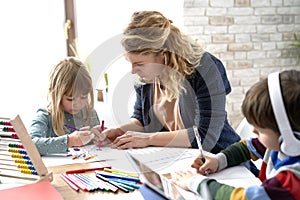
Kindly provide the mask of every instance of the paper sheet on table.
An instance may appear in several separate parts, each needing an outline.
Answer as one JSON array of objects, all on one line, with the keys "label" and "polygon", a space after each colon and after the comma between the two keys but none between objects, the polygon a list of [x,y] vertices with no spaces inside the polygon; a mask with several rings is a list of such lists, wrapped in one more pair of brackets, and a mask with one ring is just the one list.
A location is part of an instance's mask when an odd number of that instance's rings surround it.
[{"label": "paper sheet on table", "polygon": [[[189,170],[195,172],[195,169],[190,166],[194,160],[199,153],[197,149],[191,149],[169,148],[161,147],[163,148],[152,147],[154,148],[146,148],[139,151],[136,149],[128,150],[128,152],[147,164],[147,166],[161,174],[173,173],[181,170],[185,171]],[[208,175],[209,177],[214,178],[220,182],[236,187],[248,187],[254,185],[261,185],[261,181],[252,174],[247,168],[242,165],[239,166],[231,167],[214,174]],[[189,197],[188,199],[194,199],[195,195],[190,192],[182,190],[180,193]],[[211,153],[204,152],[205,156],[206,155]],[[177,161],[172,163],[172,160]]]},{"label": "paper sheet on table", "polygon": [[11,188],[24,185],[26,184],[33,183],[33,181],[22,179],[13,178],[0,176],[0,190],[5,189]]},{"label": "paper sheet on table", "polygon": [[86,156],[87,155],[92,157],[88,159],[84,159],[87,157],[79,157],[75,159],[72,158],[74,158],[73,154],[72,156],[68,156],[68,153],[62,154],[55,154],[44,156],[42,156],[42,159],[46,167],[70,164],[82,163],[86,163],[100,161],[124,160],[125,159],[126,161],[126,152],[123,150],[114,149],[110,147],[101,147],[100,149],[95,145],[87,145],[85,146],[76,148],[77,150],[78,148],[80,152],[85,152]]},{"label": "paper sheet on table", "polygon": [[43,155],[42,159],[46,167],[53,166],[69,164],[82,163],[94,162],[99,161],[106,161],[113,166],[119,166],[119,168],[123,168],[125,170],[136,170],[132,168],[132,164],[129,163],[127,155],[127,151],[131,153],[142,159],[153,168],[164,168],[169,165],[179,160],[186,158],[193,158],[197,155],[195,149],[176,148],[160,147],[152,147],[142,148],[123,150],[116,149],[109,147],[101,147],[100,149],[94,145],[89,145],[78,148],[80,150],[94,156],[93,158],[86,160],[83,158],[73,159],[72,156],[67,156],[67,154],[56,154],[44,156]]},{"label": "paper sheet on table", "polygon": [[[158,171],[164,170],[164,169],[174,165],[179,161],[187,159],[194,159],[199,151],[198,151],[194,149],[178,148],[172,147],[146,147],[148,148],[136,149],[131,149],[127,150],[127,152],[140,161],[152,169]],[[186,163],[187,166],[191,163]]]}]

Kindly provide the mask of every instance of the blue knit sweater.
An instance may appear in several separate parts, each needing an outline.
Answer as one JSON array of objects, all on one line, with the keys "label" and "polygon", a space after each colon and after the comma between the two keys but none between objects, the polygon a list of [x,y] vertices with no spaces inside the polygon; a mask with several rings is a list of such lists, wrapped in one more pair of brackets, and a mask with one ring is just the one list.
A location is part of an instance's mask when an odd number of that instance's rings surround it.
[{"label": "blue knit sweater", "polygon": [[[189,139],[193,148],[197,148],[197,144],[192,127],[193,125],[197,125],[202,141],[203,149],[213,153],[217,153],[224,149],[231,144],[240,140],[240,137],[235,132],[229,124],[227,120],[227,114],[225,109],[226,99],[226,95],[230,93],[231,89],[229,81],[228,81],[225,69],[221,61],[206,51],[203,56],[197,69],[192,75],[186,77],[185,86],[187,91],[181,94],[179,98],[179,107],[182,120],[185,127],[188,131]],[[147,84],[143,85],[135,86],[136,94],[136,100],[132,117],[140,121],[144,127],[144,132],[157,132],[164,131],[163,125],[160,122],[156,117],[151,108],[153,104],[152,101],[152,84]]]}]

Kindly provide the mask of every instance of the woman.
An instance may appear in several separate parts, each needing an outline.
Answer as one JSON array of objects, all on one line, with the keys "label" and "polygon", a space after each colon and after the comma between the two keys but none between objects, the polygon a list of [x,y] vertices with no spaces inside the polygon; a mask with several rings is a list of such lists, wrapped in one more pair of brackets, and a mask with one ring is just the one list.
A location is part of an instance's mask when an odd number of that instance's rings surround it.
[{"label": "woman", "polygon": [[197,148],[197,144],[192,126],[197,125],[202,141],[203,149],[213,153],[217,153],[231,144],[241,139],[228,123],[225,108],[225,102],[226,96],[231,90],[224,67],[220,61],[215,57],[202,49],[200,45],[184,34],[159,12],[153,11],[134,12],[129,24],[123,34],[122,44],[126,52],[125,56],[132,66],[132,73],[139,75],[141,82],[135,86],[136,94],[136,100],[132,117],[132,121],[117,128],[107,129],[100,134],[103,138],[107,138],[112,142],[114,146],[122,149],[151,146],[159,146],[190,147]]}]

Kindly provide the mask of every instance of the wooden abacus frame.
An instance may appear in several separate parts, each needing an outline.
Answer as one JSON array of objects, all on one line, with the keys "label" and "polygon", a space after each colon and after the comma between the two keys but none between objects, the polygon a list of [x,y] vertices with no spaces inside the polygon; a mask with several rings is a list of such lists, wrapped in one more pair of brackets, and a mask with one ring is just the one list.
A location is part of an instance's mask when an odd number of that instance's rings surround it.
[{"label": "wooden abacus frame", "polygon": [[[33,178],[32,179],[38,181],[50,181],[50,183],[53,179],[53,175],[52,172],[48,172],[47,168],[46,168],[38,151],[30,136],[27,131],[27,130],[22,121],[19,115],[18,115],[12,120],[8,118],[0,118],[3,119],[9,119],[13,127],[29,157],[34,167],[38,174],[39,179],[38,177],[37,179]],[[24,176],[24,177],[10,175],[2,174],[0,172],[0,176],[4,176],[14,178],[19,178],[30,179],[30,178]]]}]

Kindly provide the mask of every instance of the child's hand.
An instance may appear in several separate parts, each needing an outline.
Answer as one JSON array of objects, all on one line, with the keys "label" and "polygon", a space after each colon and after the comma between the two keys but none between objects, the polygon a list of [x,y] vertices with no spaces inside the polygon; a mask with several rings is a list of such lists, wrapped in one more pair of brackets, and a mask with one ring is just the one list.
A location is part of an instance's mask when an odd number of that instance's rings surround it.
[{"label": "child's hand", "polygon": [[83,130],[84,131],[79,130],[81,131],[75,131],[69,135],[68,136],[68,147],[71,147],[82,146],[90,142],[95,136],[91,131]]},{"label": "child's hand", "polygon": [[80,131],[89,131],[90,130],[90,126],[87,126],[80,128]]},{"label": "child's hand", "polygon": [[93,139],[93,143],[97,145],[96,146],[100,148],[104,146],[105,146],[111,142],[107,139],[107,138],[105,134],[102,133],[103,131],[101,126],[99,125],[100,126],[96,126],[91,129],[91,132],[96,136]]},{"label": "child's hand", "polygon": [[192,167],[196,169],[197,173],[199,173],[203,175],[207,172],[210,174],[213,173],[215,173],[218,169],[219,164],[217,159],[215,158],[206,156],[205,158],[205,162],[204,164],[202,160],[199,155],[194,161],[191,166]]},{"label": "child's hand", "polygon": [[91,130],[91,131],[96,137],[94,138],[98,141],[104,141],[106,137],[106,135],[102,133],[103,131],[101,125],[100,125],[93,127]]},{"label": "child's hand", "polygon": [[175,174],[172,174],[172,179],[171,181],[175,184],[186,190],[189,190],[187,185],[188,185],[190,178],[197,175],[197,174],[190,171],[184,172],[186,171],[177,171],[179,172],[175,172]]}]

